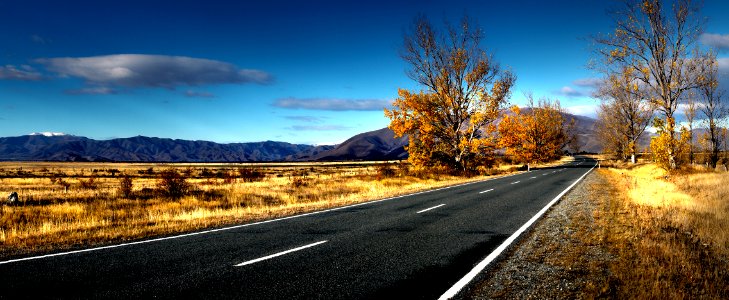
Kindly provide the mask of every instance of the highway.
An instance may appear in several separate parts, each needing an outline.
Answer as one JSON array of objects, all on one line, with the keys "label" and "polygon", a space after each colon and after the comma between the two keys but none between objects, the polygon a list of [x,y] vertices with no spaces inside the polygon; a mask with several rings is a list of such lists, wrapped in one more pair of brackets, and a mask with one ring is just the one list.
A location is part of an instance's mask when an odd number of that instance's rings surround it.
[{"label": "highway", "polygon": [[534,170],[500,178],[292,217],[107,247],[43,256],[0,261],[0,298],[25,298],[32,299],[55,298],[152,298],[173,299],[186,298],[221,299],[368,299],[379,298],[438,299],[548,204],[591,170],[595,164],[594,160],[578,156],[576,161],[562,166]]}]

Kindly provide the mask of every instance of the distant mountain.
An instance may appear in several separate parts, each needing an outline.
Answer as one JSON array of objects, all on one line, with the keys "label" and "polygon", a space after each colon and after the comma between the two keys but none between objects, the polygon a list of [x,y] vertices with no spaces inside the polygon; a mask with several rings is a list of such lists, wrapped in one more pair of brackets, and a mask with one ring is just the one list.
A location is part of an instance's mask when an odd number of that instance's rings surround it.
[{"label": "distant mountain", "polygon": [[205,141],[193,141],[139,136],[135,137],[106,140],[95,140],[82,137],[67,135],[50,135],[39,134],[14,137],[0,138],[0,160],[81,161],[176,162],[233,162],[276,161],[293,160],[297,154],[306,153],[317,153],[330,148],[270,141],[263,142],[222,144]]},{"label": "distant mountain", "polygon": [[408,143],[408,137],[404,136],[399,138],[395,138],[394,133],[390,128],[384,128],[378,130],[362,133],[355,136],[338,145],[334,148],[330,150],[321,152],[306,159],[316,161],[337,161],[360,160],[393,160],[406,159],[408,156],[404,148]]},{"label": "distant mountain", "polygon": [[[404,148],[408,143],[408,136],[395,138],[393,131],[388,128],[362,133],[355,136],[336,146],[318,146],[269,141],[264,142],[223,144],[206,141],[194,141],[140,136],[105,140],[96,140],[77,136],[47,132],[15,137],[0,138],[0,161],[18,161],[22,160],[41,161],[103,161],[140,162],[257,162],[280,161],[339,161],[362,160],[395,160],[406,159],[408,155]],[[596,137],[594,128],[596,120],[588,117],[565,114],[566,119],[575,118],[581,149],[588,152],[598,152],[602,150],[599,141]],[[649,139],[647,135],[639,143],[643,148]]]}]

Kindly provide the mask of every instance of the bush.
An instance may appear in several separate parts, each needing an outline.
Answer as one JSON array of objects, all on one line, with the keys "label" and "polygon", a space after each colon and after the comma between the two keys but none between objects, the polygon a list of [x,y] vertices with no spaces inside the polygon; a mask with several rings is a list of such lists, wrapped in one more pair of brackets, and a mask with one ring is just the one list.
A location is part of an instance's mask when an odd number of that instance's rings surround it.
[{"label": "bush", "polygon": [[377,180],[380,180],[384,178],[388,178],[396,176],[396,170],[393,168],[388,164],[382,164],[377,166]]},{"label": "bush", "polygon": [[79,179],[80,187],[83,189],[93,190],[97,189],[98,185],[98,184],[96,181],[95,177],[90,177],[86,180]]},{"label": "bush", "polygon": [[240,176],[244,181],[245,182],[255,182],[263,180],[265,178],[265,174],[262,172],[256,169],[241,168],[239,171]]},{"label": "bush", "polygon": [[119,180],[120,182],[119,192],[123,197],[127,198],[131,197],[132,193],[133,185],[133,181],[131,177],[127,176],[125,176]]},{"label": "bush", "polygon": [[169,169],[160,173],[161,179],[158,183],[157,187],[160,193],[170,198],[174,199],[178,199],[186,195],[189,191],[190,187],[185,178],[175,171],[175,170]]}]

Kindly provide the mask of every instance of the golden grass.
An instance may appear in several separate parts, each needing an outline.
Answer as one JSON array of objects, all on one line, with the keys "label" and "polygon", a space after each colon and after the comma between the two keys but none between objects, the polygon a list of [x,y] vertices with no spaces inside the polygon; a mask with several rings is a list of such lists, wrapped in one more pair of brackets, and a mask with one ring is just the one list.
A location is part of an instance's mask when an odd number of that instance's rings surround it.
[{"label": "golden grass", "polygon": [[[382,165],[369,163],[353,164],[275,164],[261,165],[239,164],[180,164],[0,163],[0,196],[15,191],[20,195],[20,203],[10,206],[0,206],[0,257],[5,257],[79,247],[176,233],[230,224],[267,219],[379,199],[471,181],[484,180],[487,176],[467,178],[434,174],[411,176],[395,164],[391,167],[394,172],[383,174]],[[171,167],[188,177],[187,181],[194,191],[175,201],[155,193],[159,179],[155,174]],[[238,168],[254,168],[265,175],[260,181],[248,182],[237,173]],[[119,176],[131,176],[133,180],[132,196],[124,199],[119,191]],[[84,188],[83,183],[93,178],[93,188]],[[513,171],[513,166],[501,167]],[[59,177],[69,188],[59,182]],[[151,167],[155,173],[147,173]]]},{"label": "golden grass", "polygon": [[729,294],[729,245],[727,241],[729,207],[727,203],[729,188],[729,176],[725,173],[713,173],[670,175],[654,165],[649,164],[627,169],[603,169],[598,172],[607,177],[611,184],[601,192],[612,196],[600,202],[600,209],[596,210],[593,216],[600,230],[585,235],[587,243],[596,243],[604,246],[617,258],[609,263],[610,275],[599,287],[603,296],[622,298],[678,299],[695,298],[721,298]]}]

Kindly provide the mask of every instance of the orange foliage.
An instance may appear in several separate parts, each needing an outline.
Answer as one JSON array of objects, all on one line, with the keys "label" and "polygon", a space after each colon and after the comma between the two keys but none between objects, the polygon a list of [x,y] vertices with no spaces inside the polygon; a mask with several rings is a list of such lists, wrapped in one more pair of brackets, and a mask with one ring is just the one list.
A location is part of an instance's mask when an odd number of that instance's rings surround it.
[{"label": "orange foliage", "polygon": [[559,158],[562,154],[562,148],[568,140],[567,129],[568,124],[564,118],[558,101],[552,102],[545,99],[540,100],[537,107],[533,106],[533,101],[530,96],[529,101],[531,107],[523,111],[516,106],[512,107],[511,114],[505,115],[499,124],[498,131],[500,136],[499,146],[506,148],[506,153],[512,156],[515,160],[523,163],[544,162]]},{"label": "orange foliage", "polygon": [[391,121],[389,126],[397,136],[409,135],[409,161],[416,167],[436,167],[450,170],[469,171],[476,170],[479,166],[488,165],[493,159],[493,150],[496,144],[492,137],[496,127],[491,125],[498,117],[510,94],[516,78],[509,72],[500,72],[498,67],[480,47],[481,31],[475,29],[466,17],[462,20],[460,30],[449,27],[445,36],[438,37],[435,30],[426,19],[417,19],[414,34],[405,37],[403,59],[413,67],[407,74],[426,90],[415,93],[401,88],[391,110],[385,108],[385,114]]}]

